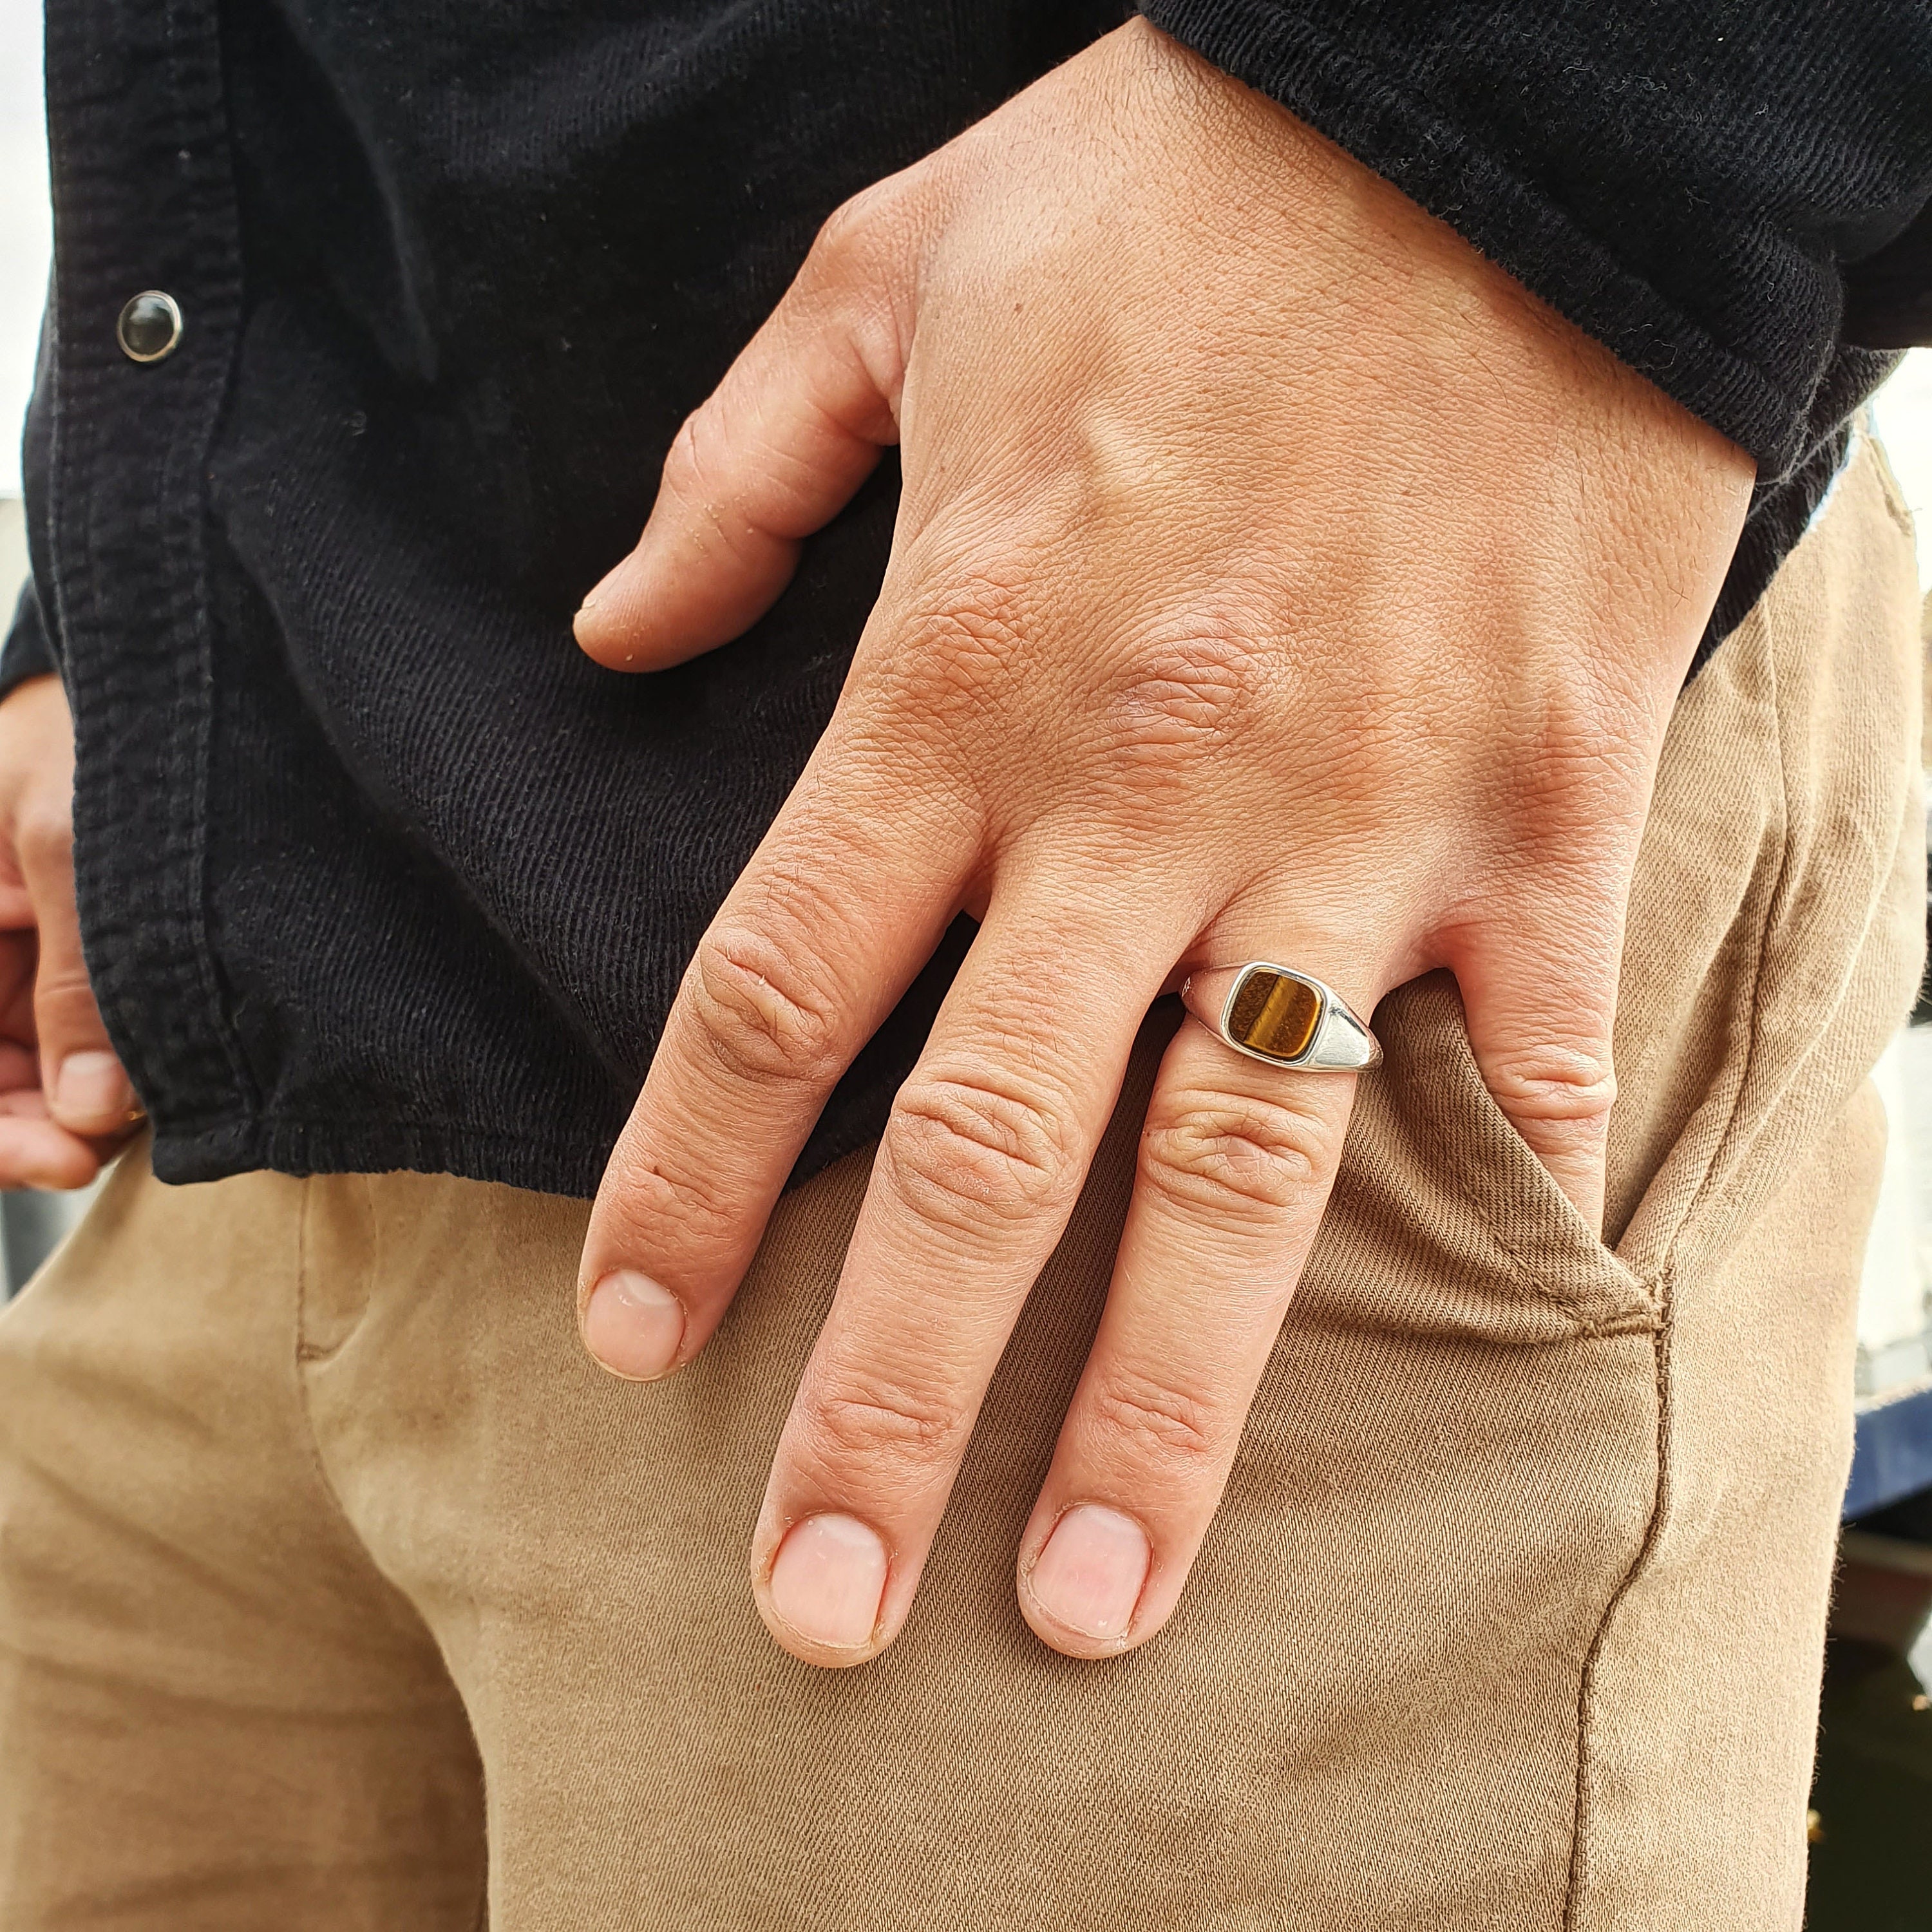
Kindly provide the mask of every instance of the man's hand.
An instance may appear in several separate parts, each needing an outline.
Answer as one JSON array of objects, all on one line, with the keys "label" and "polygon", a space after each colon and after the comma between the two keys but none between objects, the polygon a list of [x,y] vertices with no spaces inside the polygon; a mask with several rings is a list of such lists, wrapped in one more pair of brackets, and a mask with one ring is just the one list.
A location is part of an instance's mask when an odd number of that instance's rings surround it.
[{"label": "man's hand", "polygon": [[92,995],[81,950],[72,863],[73,730],[64,694],[58,679],[45,676],[23,682],[0,702],[0,1187],[79,1188],[91,1180],[139,1118],[134,1091],[108,1040]]},{"label": "man's hand", "polygon": [[[779,1445],[752,1552],[757,1599],[778,1641],[806,1660],[850,1664],[875,1654],[902,1626],[980,1403],[1022,1299],[1066,1225],[1148,1003],[1190,968],[1272,958],[1326,980],[1364,1014],[1391,987],[1432,968],[1454,970],[1486,1082],[1582,1216],[1599,1221],[1624,904],[1664,729],[1741,526],[1751,464],[1383,183],[1277,110],[1137,22],[1105,39],[934,155],[840,211],[779,308],[676,441],[647,530],[578,619],[582,646],[605,664],[646,671],[736,636],[780,592],[806,537],[844,502],[890,441],[903,443],[904,496],[890,566],[836,716],[796,789],[701,944],[599,1196],[584,1256],[582,1326],[592,1352],[619,1372],[650,1377],[689,1361],[717,1324],[826,1095],[962,907],[982,915],[980,934],[889,1120],[838,1292]],[[1201,1543],[1337,1168],[1354,1081],[1258,1065],[1190,1019],[1161,1066],[1106,1312],[1018,1554],[1019,1600],[1035,1631],[1070,1655],[1118,1653],[1162,1627]]]}]

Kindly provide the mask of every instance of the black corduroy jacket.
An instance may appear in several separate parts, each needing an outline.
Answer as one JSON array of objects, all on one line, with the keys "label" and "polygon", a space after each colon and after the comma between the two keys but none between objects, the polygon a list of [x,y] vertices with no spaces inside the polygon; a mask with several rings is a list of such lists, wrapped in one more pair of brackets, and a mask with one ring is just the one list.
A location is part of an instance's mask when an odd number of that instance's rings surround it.
[{"label": "black corduroy jacket", "polygon": [[[885,562],[896,488],[890,464],[819,539],[779,605],[739,643],[649,680],[603,673],[573,648],[570,614],[643,521],[668,440],[781,294],[824,216],[851,193],[922,155],[1123,16],[1094,0],[520,0],[434,10],[404,0],[51,0],[46,41],[57,262],[26,452],[34,578],[0,663],[0,684],[58,667],[76,718],[76,864],[85,942],[104,1019],[153,1118],[162,1178],[412,1167],[588,1193],[648,1062],[686,957],[824,727]],[[1149,17],[1378,170],[1757,460],[1759,494],[1706,648],[1754,602],[1837,468],[1848,416],[1903,344],[1932,336],[1932,7],[1863,0],[1146,0]],[[818,1166],[876,1131],[966,940],[957,931],[833,1098],[802,1164]],[[131,297],[168,296],[143,328],[116,330]]]}]

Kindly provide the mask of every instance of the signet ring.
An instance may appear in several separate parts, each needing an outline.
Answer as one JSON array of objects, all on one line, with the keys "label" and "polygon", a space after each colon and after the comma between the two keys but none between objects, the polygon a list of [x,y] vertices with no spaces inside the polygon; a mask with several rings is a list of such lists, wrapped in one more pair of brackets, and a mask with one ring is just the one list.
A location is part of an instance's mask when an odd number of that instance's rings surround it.
[{"label": "signet ring", "polygon": [[1382,1048],[1367,1025],[1332,988],[1313,976],[1279,964],[1258,961],[1194,973],[1183,985],[1180,997],[1189,1011],[1234,1051],[1270,1064],[1304,1071],[1353,1072],[1375,1066],[1382,1060]]}]

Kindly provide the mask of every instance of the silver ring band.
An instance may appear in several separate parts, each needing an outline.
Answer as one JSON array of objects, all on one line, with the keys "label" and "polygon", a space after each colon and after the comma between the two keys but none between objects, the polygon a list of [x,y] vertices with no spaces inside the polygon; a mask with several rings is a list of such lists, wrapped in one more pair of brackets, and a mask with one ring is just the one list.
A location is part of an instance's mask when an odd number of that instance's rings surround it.
[{"label": "silver ring band", "polygon": [[1368,1027],[1334,989],[1311,976],[1275,963],[1257,961],[1238,966],[1205,970],[1192,975],[1182,987],[1181,998],[1190,1012],[1233,1050],[1272,1065],[1307,1071],[1354,1072],[1374,1066],[1382,1060],[1382,1048]]}]

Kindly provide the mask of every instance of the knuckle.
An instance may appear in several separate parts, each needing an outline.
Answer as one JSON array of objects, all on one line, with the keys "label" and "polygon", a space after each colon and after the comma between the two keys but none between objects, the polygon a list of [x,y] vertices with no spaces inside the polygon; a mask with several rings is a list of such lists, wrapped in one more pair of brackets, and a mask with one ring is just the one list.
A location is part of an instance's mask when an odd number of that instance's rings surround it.
[{"label": "knuckle", "polygon": [[1517,839],[1527,856],[1564,853],[1601,842],[1609,829],[1630,827],[1640,821],[1652,755],[1648,721],[1618,694],[1601,686],[1570,682],[1544,692],[1508,766]]},{"label": "knuckle", "polygon": [[807,1411],[806,1434],[810,1453],[821,1466],[848,1478],[949,1464],[968,1427],[968,1417],[958,1402],[876,1374],[854,1378],[846,1374],[839,1388],[818,1393]]},{"label": "knuckle", "polygon": [[1047,1214],[1065,1201],[1078,1174],[1070,1112],[1057,1100],[1028,1092],[1023,1083],[988,1069],[950,1074],[917,1073],[900,1090],[881,1144],[887,1172],[901,1196],[928,1222],[975,1234]]},{"label": "knuckle", "polygon": [[1142,1184],[1180,1206],[1222,1218],[1272,1220],[1322,1196],[1338,1161],[1342,1122],[1292,1102],[1195,1091],[1158,1098],[1150,1112],[1140,1144],[1139,1178]]},{"label": "knuckle", "polygon": [[803,278],[808,286],[874,277],[902,237],[907,224],[912,183],[908,176],[893,176],[869,184],[834,209],[822,224],[808,254]]},{"label": "knuckle", "polygon": [[698,424],[704,412],[702,406],[682,421],[665,454],[662,470],[662,484],[667,492],[681,496],[700,496],[702,493],[699,440],[703,433]]},{"label": "knuckle", "polygon": [[656,1252],[670,1245],[682,1253],[698,1256],[736,1246],[742,1210],[700,1172],[667,1163],[651,1146],[628,1134],[613,1150],[598,1196],[598,1217],[610,1216],[623,1248]]},{"label": "knuckle", "polygon": [[1527,1051],[1490,1057],[1484,1068],[1485,1078],[1496,1102],[1514,1119],[1576,1129],[1600,1127],[1606,1131],[1616,1096],[1616,1080],[1606,1052],[1598,1048],[1545,1046]]},{"label": "knuckle", "polygon": [[913,716],[938,718],[983,715],[989,706],[997,706],[1018,686],[1037,622],[1022,570],[982,568],[927,595],[903,614],[896,628],[899,646],[892,673]]},{"label": "knuckle", "polygon": [[1265,652],[1228,623],[1192,626],[1182,638],[1163,640],[1136,654],[1111,703],[1113,748],[1137,764],[1159,764],[1174,753],[1192,754],[1222,748],[1238,734],[1266,701],[1274,678]]},{"label": "knuckle", "polygon": [[661,494],[698,516],[728,539],[734,520],[727,515],[722,481],[729,472],[730,452],[713,402],[708,400],[684,419],[665,455],[662,475]]},{"label": "knuckle", "polygon": [[43,1031],[56,1030],[70,1036],[79,1031],[99,1034],[101,1029],[93,993],[83,964],[78,962],[54,963],[44,957],[34,985],[34,1000]]},{"label": "knuckle", "polygon": [[728,1076],[740,1081],[814,1084],[834,1075],[840,1064],[839,1031],[832,1000],[808,968],[766,935],[748,928],[729,928],[711,932],[701,940],[685,983],[689,1013],[704,1046]]},{"label": "knuckle", "polygon": [[73,840],[71,811],[68,800],[43,799],[24,806],[16,824],[16,839],[22,860],[29,863],[57,864],[66,862],[70,856]]},{"label": "knuckle", "polygon": [[863,256],[868,250],[874,226],[882,204],[875,184],[853,195],[833,210],[822,223],[809,252],[809,257],[818,269],[830,269]]},{"label": "knuckle", "polygon": [[1209,1468],[1220,1462],[1228,1445],[1228,1432],[1223,1419],[1212,1405],[1150,1374],[1116,1366],[1102,1376],[1090,1395],[1090,1412],[1095,1424],[1114,1440],[1111,1445],[1138,1462],[1151,1462],[1172,1468]]}]

